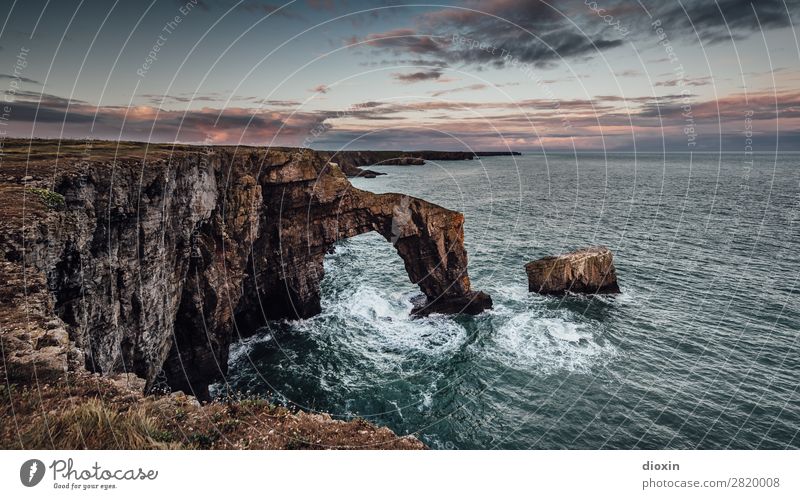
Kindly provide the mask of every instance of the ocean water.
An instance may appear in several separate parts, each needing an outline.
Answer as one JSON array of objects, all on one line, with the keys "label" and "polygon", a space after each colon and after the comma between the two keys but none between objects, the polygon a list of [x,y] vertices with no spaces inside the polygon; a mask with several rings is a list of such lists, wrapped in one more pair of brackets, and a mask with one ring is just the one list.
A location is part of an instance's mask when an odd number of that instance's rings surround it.
[{"label": "ocean water", "polygon": [[[496,307],[478,316],[410,318],[411,299],[418,294],[393,248],[376,233],[342,241],[325,262],[322,315],[303,321],[273,323],[231,349],[229,384],[232,389],[262,395],[312,411],[323,411],[341,418],[362,417],[402,434],[413,433],[433,448],[461,449],[800,448],[800,290],[800,155],[756,155],[751,166],[742,154],[628,154],[532,155],[410,166],[374,167],[390,174],[376,179],[354,179],[354,186],[376,192],[404,192],[466,213],[465,233],[473,287],[491,293]],[[623,294],[615,297],[544,297],[528,293],[523,265],[530,260],[593,244],[604,244],[612,248]]]}]

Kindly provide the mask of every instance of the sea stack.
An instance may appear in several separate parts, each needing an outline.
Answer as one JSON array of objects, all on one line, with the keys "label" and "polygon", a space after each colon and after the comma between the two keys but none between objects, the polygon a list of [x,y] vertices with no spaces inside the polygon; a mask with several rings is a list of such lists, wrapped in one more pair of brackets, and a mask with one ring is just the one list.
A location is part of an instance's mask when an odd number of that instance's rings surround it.
[{"label": "sea stack", "polygon": [[529,291],[547,295],[562,295],[568,292],[591,294],[615,294],[620,293],[611,251],[606,246],[594,246],[555,256],[550,256],[530,262],[525,267],[528,277]]}]

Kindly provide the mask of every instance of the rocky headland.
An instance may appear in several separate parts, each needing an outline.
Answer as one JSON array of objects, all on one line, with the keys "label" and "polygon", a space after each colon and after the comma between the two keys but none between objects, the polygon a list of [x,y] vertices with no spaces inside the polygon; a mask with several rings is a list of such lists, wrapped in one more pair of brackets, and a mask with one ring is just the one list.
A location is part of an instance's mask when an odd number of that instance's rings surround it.
[{"label": "rocky headland", "polygon": [[[331,158],[310,150],[188,146],[97,142],[7,141],[0,173],[0,317],[2,321],[3,377],[8,386],[28,386],[33,382],[62,387],[66,380],[104,379],[129,373],[142,381],[128,396],[145,400],[145,394],[180,391],[207,401],[209,385],[226,375],[229,344],[254,332],[268,320],[304,318],[319,313],[324,256],[339,240],[374,230],[384,236],[402,258],[411,281],[419,286],[422,297],[413,313],[477,313],[492,306],[490,296],[471,289],[463,240],[463,214],[402,194],[376,194],[353,188]],[[411,449],[421,446],[373,428],[386,441]]]},{"label": "rocky headland", "polygon": [[363,169],[364,166],[387,165],[424,165],[427,161],[452,161],[471,160],[477,157],[500,156],[517,156],[522,153],[511,151],[486,151],[482,152],[466,151],[429,151],[323,151],[319,154],[336,165],[349,177],[358,177],[373,178],[384,173]]}]

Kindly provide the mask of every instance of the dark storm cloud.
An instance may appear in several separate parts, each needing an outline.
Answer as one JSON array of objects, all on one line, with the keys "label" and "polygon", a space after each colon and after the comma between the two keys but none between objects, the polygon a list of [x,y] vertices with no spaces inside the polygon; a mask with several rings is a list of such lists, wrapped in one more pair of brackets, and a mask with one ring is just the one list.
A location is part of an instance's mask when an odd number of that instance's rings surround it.
[{"label": "dark storm cloud", "polygon": [[[460,64],[489,64],[498,68],[506,67],[513,59],[520,63],[528,63],[538,66],[544,66],[562,59],[586,55],[619,46],[624,42],[620,40],[600,38],[590,39],[583,35],[568,28],[555,30],[536,38],[524,33],[505,32],[501,35],[491,35],[475,30],[438,36],[419,35],[412,29],[395,30],[378,34],[372,34],[363,40],[364,44],[377,49],[387,50],[396,55],[400,55],[406,52],[418,55],[429,56],[431,60],[427,59],[417,60],[427,65],[440,65],[441,60],[453,65]],[[475,43],[486,45],[486,49],[473,48]]]},{"label": "dark storm cloud", "polygon": [[[466,2],[461,6],[448,7],[419,15],[411,27],[398,28],[351,39],[349,43],[358,43],[397,57],[412,55],[425,65],[443,61],[449,64],[491,65],[500,68],[508,66],[511,59],[539,66],[550,66],[561,60],[587,56],[622,45],[626,40],[582,1],[547,2],[532,0],[483,0]],[[648,40],[653,37],[650,22],[658,19],[672,38],[695,37],[695,29],[704,42],[719,42],[724,40],[745,38],[762,29],[767,30],[791,26],[800,11],[800,0],[715,0],[687,0],[671,2],[651,2],[646,7],[652,18],[637,4],[621,0],[602,2],[603,15],[610,15],[623,26],[638,26],[629,36]]]},{"label": "dark storm cloud", "polygon": [[544,2],[525,0],[491,0],[478,2],[466,2],[466,8],[453,7],[430,12],[417,18],[415,27],[400,28],[351,39],[349,43],[359,43],[396,56],[411,55],[424,58],[423,62],[430,65],[432,61],[444,61],[452,65],[463,64],[488,64],[500,68],[507,66],[514,60],[539,66],[546,66],[564,58],[584,56],[621,45],[624,41],[599,34],[583,32],[571,24],[569,18]]},{"label": "dark storm cloud", "polygon": [[464,8],[452,8],[435,11],[423,16],[423,24],[430,26],[442,25],[453,26],[470,26],[487,34],[501,35],[506,31],[516,26],[532,31],[538,31],[564,25],[566,18],[556,10],[557,4],[534,0],[473,0],[462,3]]},{"label": "dark storm cloud", "polygon": [[681,33],[695,37],[695,30],[704,42],[717,42],[745,38],[754,32],[790,26],[797,17],[800,10],[800,0],[715,0],[696,0],[679,2],[652,2],[651,13],[655,19],[660,19],[665,29],[674,32],[678,29]]}]

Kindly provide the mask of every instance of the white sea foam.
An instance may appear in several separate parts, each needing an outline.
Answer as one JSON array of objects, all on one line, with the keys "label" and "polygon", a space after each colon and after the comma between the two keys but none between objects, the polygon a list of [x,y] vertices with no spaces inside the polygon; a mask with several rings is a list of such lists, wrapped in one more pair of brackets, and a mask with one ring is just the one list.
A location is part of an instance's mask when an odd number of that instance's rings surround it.
[{"label": "white sea foam", "polygon": [[362,333],[355,339],[361,346],[372,350],[393,352],[403,354],[415,354],[434,355],[453,350],[466,339],[466,330],[448,317],[413,318],[410,314],[412,307],[409,293],[397,292],[389,292],[365,285],[360,287],[344,302],[334,311],[347,321],[355,324]]},{"label": "white sea foam", "polygon": [[403,293],[393,293],[384,295],[379,290],[367,286],[363,286],[358,288],[344,304],[348,312],[361,318],[367,321],[383,320],[394,321],[408,320],[412,307],[411,303],[406,300]]},{"label": "white sea foam", "polygon": [[490,295],[498,299],[503,300],[503,299],[516,302],[525,302],[530,296],[527,285],[519,284],[495,284],[489,288]]},{"label": "white sea foam", "polygon": [[377,384],[390,383],[429,367],[432,363],[450,356],[462,346],[467,338],[467,331],[450,317],[435,317],[417,318],[410,315],[412,308],[411,299],[417,292],[383,289],[367,283],[359,285],[351,294],[342,294],[323,302],[323,313],[308,320],[292,322],[294,332],[317,338],[327,351],[346,362],[356,362],[346,369],[329,365],[316,366],[319,375],[331,368],[329,383],[335,378],[337,386],[360,387],[373,387]]},{"label": "white sea foam", "polygon": [[[418,406],[418,410],[423,411],[427,411],[432,407],[433,401],[433,391],[427,391],[422,393],[422,397],[419,405]],[[432,389],[435,390],[435,387]]]},{"label": "white sea foam", "polygon": [[229,352],[229,364],[236,364],[246,356],[249,354],[255,344],[270,342],[273,339],[271,333],[266,332],[261,334],[257,334],[231,344]]},{"label": "white sea foam", "polygon": [[532,369],[548,375],[561,371],[572,372],[588,372],[594,367],[605,363],[616,354],[615,348],[608,342],[598,342],[595,337],[598,326],[591,322],[579,322],[571,318],[559,317],[543,317],[533,311],[526,311],[515,315],[499,328],[492,339],[498,348],[490,350],[488,355],[495,356],[498,360],[517,368]]}]

